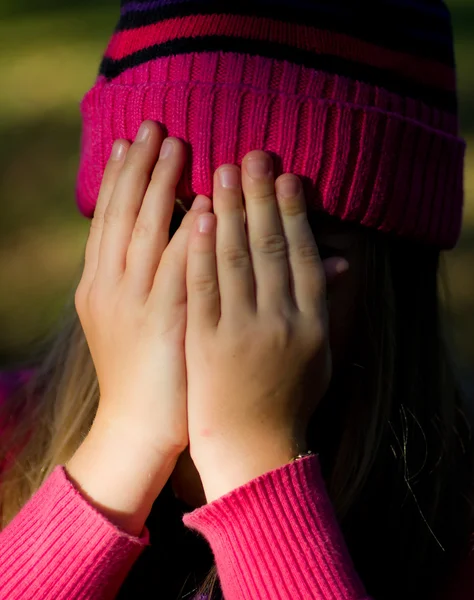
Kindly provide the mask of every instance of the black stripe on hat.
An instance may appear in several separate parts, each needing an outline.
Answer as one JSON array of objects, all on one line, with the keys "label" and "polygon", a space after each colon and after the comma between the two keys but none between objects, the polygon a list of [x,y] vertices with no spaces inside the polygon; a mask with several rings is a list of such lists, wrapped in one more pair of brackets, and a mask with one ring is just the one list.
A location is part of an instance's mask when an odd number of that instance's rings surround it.
[{"label": "black stripe on hat", "polygon": [[286,60],[310,68],[344,76],[375,86],[380,86],[393,93],[423,101],[428,105],[455,114],[457,113],[457,98],[455,93],[430,86],[422,85],[393,72],[330,55],[318,54],[278,43],[222,36],[203,36],[190,38],[178,38],[168,42],[151,46],[129,55],[122,59],[116,60],[105,57],[100,68],[100,74],[110,80],[115,78],[128,69],[158,58],[178,54],[224,51],[257,55],[278,60]]},{"label": "black stripe on hat", "polygon": [[[433,14],[429,11],[415,11],[411,3],[407,6],[383,2],[366,4],[360,3],[341,6],[340,2],[330,6],[315,2],[312,8],[300,7],[297,0],[289,5],[274,4],[244,1],[226,4],[224,9],[222,0],[199,1],[190,0],[183,2],[178,2],[149,10],[139,10],[123,13],[117,26],[117,31],[132,29],[158,23],[167,19],[196,15],[225,14],[264,17],[291,23],[314,26],[316,28],[344,34],[391,49],[434,60],[449,66],[454,66],[451,20],[448,11]],[[144,5],[150,4],[150,0],[145,0]]]}]

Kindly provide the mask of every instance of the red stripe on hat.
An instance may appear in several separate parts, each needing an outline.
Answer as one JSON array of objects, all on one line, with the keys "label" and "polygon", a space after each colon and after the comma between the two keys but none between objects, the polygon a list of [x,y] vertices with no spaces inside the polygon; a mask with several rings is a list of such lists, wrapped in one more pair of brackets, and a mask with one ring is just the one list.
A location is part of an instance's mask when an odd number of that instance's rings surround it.
[{"label": "red stripe on hat", "polygon": [[195,15],[165,20],[145,27],[117,32],[112,38],[106,52],[106,57],[115,60],[120,60],[134,53],[152,46],[184,38],[222,35],[239,38],[278,43],[314,53],[334,56],[396,73],[419,83],[450,91],[455,91],[456,85],[455,70],[449,66],[423,58],[385,48],[342,34],[316,29],[310,26],[293,24],[262,17],[216,14],[212,15]]}]

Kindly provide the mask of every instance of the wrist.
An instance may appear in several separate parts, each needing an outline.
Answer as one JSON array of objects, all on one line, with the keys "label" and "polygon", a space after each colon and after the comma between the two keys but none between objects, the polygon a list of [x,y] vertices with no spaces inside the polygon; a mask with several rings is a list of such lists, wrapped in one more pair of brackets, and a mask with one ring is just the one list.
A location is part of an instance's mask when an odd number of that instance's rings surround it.
[{"label": "wrist", "polygon": [[201,450],[198,456],[193,459],[199,472],[208,503],[222,496],[264,474],[282,467],[288,464],[300,454],[305,453],[308,449],[305,441],[296,438],[284,439],[274,438],[254,444],[248,444],[241,446],[233,445],[214,445]]},{"label": "wrist", "polygon": [[144,429],[142,420],[138,425],[129,417],[125,416],[120,417],[103,412],[99,408],[90,431],[87,437],[100,440],[109,439],[113,443],[118,442],[124,449],[144,458],[147,463],[151,463],[156,462],[161,465],[164,462],[172,462],[176,463],[180,455],[184,451],[184,447],[179,448],[166,443],[160,437],[155,430],[148,432]]},{"label": "wrist", "polygon": [[170,454],[160,453],[137,440],[133,435],[129,435],[119,428],[107,427],[99,421],[95,422],[83,443],[65,467],[69,477],[88,502],[119,528],[130,535],[140,536],[153,504],[169,478],[177,462],[177,458]]}]

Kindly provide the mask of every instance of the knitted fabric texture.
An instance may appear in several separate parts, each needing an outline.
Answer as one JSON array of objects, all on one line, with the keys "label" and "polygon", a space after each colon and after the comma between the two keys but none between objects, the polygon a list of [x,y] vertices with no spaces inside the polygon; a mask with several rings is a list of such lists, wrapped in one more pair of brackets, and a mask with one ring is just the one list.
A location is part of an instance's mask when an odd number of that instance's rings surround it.
[{"label": "knitted fabric texture", "polygon": [[115,138],[134,139],[142,120],[151,119],[163,124],[168,135],[179,137],[188,144],[189,159],[177,193],[188,207],[196,194],[212,195],[213,172],[223,163],[240,164],[246,153],[259,148],[273,155],[276,175],[286,172],[296,173],[303,181],[308,205],[338,218],[446,249],[455,246],[462,226],[464,142],[458,135],[456,82],[450,14],[444,3],[434,0],[382,0],[378,2],[287,0],[257,0],[236,2],[176,0],[122,1],[120,19],[107,49],[94,87],[85,96],[81,105],[83,120],[82,150],[77,187],[78,208],[87,218],[93,216],[103,172]]}]

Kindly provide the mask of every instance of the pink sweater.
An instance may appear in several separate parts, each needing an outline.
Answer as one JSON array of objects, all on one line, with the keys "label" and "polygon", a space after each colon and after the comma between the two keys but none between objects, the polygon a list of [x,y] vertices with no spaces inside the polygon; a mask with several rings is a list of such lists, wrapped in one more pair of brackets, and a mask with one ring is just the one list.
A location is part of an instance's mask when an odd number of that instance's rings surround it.
[{"label": "pink sweater", "polygon": [[[363,585],[355,572],[323,481],[317,457],[312,456],[265,474],[209,504],[184,515],[184,525],[201,533],[208,541],[213,551],[225,600],[287,599],[360,600],[367,598]],[[146,526],[140,537],[133,537],[120,530],[89,504],[71,482],[63,466],[58,466],[16,517],[0,534],[0,600],[102,600],[114,598],[132,566],[150,540]],[[463,600],[474,597],[474,565],[466,565],[458,593],[448,597]]]}]

